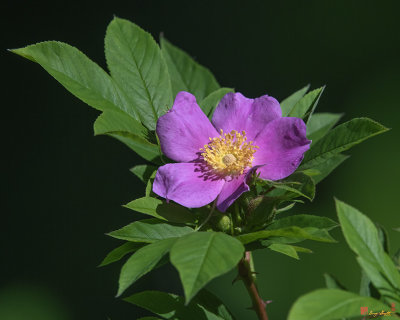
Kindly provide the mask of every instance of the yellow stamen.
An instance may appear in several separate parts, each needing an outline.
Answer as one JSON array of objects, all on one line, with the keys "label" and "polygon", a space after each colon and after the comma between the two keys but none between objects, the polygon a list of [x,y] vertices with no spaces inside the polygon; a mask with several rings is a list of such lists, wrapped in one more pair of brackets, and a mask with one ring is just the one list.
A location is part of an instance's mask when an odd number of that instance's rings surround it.
[{"label": "yellow stamen", "polygon": [[247,142],[245,130],[240,133],[233,129],[230,133],[223,133],[222,128],[220,137],[210,138],[210,143],[199,149],[202,151],[201,155],[211,169],[217,174],[225,176],[230,176],[243,174],[244,170],[248,167],[250,167],[254,158],[253,154],[255,153],[258,146],[253,145],[253,141]]}]

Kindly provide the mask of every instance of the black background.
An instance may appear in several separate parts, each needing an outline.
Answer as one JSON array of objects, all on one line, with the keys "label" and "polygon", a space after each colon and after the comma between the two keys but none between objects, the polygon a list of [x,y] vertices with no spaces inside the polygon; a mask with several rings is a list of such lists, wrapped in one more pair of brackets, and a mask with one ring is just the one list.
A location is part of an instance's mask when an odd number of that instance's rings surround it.
[{"label": "black background", "polygon": [[[2,178],[0,293],[0,319],[11,320],[33,319],[136,319],[142,314],[140,310],[114,298],[120,264],[102,268],[95,268],[106,253],[120,243],[103,235],[139,217],[120,205],[142,195],[144,186],[127,169],[143,161],[120,143],[107,137],[93,137],[92,124],[99,114],[71,95],[37,65],[5,51],[45,40],[59,40],[77,47],[105,69],[103,45],[105,30],[114,15],[131,20],[158,38],[160,32],[212,70],[222,85],[232,87],[249,97],[256,97],[266,93],[280,100],[310,82],[313,89],[327,83],[327,88],[320,102],[319,111],[345,112],[344,120],[357,116],[368,116],[392,128],[391,132],[368,142],[350,152],[353,156],[333,175],[320,184],[315,204],[298,208],[299,212],[334,216],[333,195],[352,204],[388,228],[399,226],[398,195],[400,153],[399,148],[400,22],[398,1],[190,1],[64,2],[14,2],[2,4],[2,39],[1,44],[2,100]],[[269,306],[271,319],[284,319],[295,298],[304,293],[323,286],[322,272],[333,272],[353,289],[357,289],[359,276],[354,257],[343,242],[340,232],[334,234],[341,242],[336,245],[310,245],[316,253],[298,262],[274,253],[261,252],[256,255],[262,294],[275,302]],[[230,285],[234,272],[213,283],[210,287],[244,320],[255,316],[244,309],[250,303],[241,284]],[[137,283],[130,292],[153,288],[179,293],[181,289],[176,272],[169,265]],[[393,247],[399,246],[399,235],[390,230]]]}]

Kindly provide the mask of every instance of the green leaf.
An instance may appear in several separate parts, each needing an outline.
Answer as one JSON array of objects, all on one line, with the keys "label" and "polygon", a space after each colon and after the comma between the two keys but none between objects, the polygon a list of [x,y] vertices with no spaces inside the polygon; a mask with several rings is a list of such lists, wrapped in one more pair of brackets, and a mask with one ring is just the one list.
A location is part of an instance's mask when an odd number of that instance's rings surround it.
[{"label": "green leaf", "polygon": [[336,289],[347,290],[335,277],[327,273],[325,273],[324,276],[326,287],[329,289]]},{"label": "green leaf", "polygon": [[164,114],[172,104],[171,86],[167,67],[160,50],[157,44],[154,40],[151,35],[130,21],[118,18],[114,18],[107,28],[105,39],[105,52],[108,66],[112,76],[125,93],[128,98],[130,103],[135,107],[143,124],[151,130],[155,130],[157,119]]},{"label": "green leaf", "polygon": [[127,100],[123,93],[117,85],[104,70],[77,49],[65,43],[53,41],[49,41],[31,45],[23,48],[10,50],[12,52],[39,64],[69,91],[78,98],[94,108],[102,111],[111,110],[121,110],[128,114],[135,119],[138,119],[137,113]]},{"label": "green leaf", "polygon": [[151,143],[144,139],[131,134],[122,132],[114,133],[107,134],[110,136],[118,140],[126,145],[146,160],[147,160],[156,164],[163,165],[162,161],[160,158],[160,149],[156,144]]},{"label": "green leaf", "polygon": [[171,202],[167,203],[159,199],[148,197],[144,197],[132,201],[125,205],[124,207],[131,209],[138,212],[150,215],[159,219],[168,221],[176,223],[194,223],[196,220],[196,215],[184,207]]},{"label": "green leaf", "polygon": [[160,316],[165,319],[185,319],[182,317],[186,317],[186,319],[192,318],[196,319],[197,318],[201,320],[202,312],[196,305],[192,305],[185,307],[184,302],[182,297],[173,294],[156,291],[144,291],[132,295],[124,299],[126,301],[133,304],[145,309],[151,312]]},{"label": "green leaf", "polygon": [[390,257],[384,251],[378,235],[378,232],[371,220],[356,209],[336,199],[336,208],[340,223],[346,240],[349,246],[358,256],[357,260],[375,286],[386,300],[388,303],[391,299],[395,299],[400,302],[400,297],[398,293],[400,290],[400,275]]},{"label": "green leaf", "polygon": [[388,254],[390,253],[390,246],[389,239],[387,231],[383,226],[378,223],[375,223],[375,227],[377,228],[378,234],[379,239],[382,246],[385,252]]},{"label": "green leaf", "polygon": [[367,139],[379,134],[387,131],[388,129],[380,124],[368,118],[355,118],[336,127],[315,144],[312,144],[310,150],[306,152],[304,159],[300,168],[302,170],[312,168],[321,164],[331,157],[346,150]]},{"label": "green leaf", "polygon": [[289,196],[291,193],[295,194],[289,198],[294,198],[298,196],[304,197],[310,200],[310,201],[314,200],[315,194],[315,185],[314,180],[310,177],[300,172],[296,172],[291,175],[282,181],[285,185],[292,184],[291,188],[286,188],[287,191],[289,191]]},{"label": "green leaf", "polygon": [[[145,192],[145,197],[148,198],[152,196],[152,187],[154,179],[153,177],[153,179],[149,179],[146,185]],[[167,219],[163,219],[161,220],[165,220]]]},{"label": "green leaf", "polygon": [[271,244],[268,248],[274,251],[284,254],[288,256],[296,259],[299,260],[299,257],[296,250],[291,245],[275,243],[276,244]]},{"label": "green leaf", "polygon": [[396,266],[400,273],[400,249],[398,249],[395,254],[394,254],[392,258]]},{"label": "green leaf", "polygon": [[175,238],[171,238],[155,242],[151,244],[145,246],[135,252],[126,262],[122,267],[120,276],[119,281],[119,287],[118,291],[117,296],[119,296],[131,285],[137,280],[144,275],[153,269],[165,254],[168,253],[171,248],[177,239]]},{"label": "green leaf", "polygon": [[[371,292],[372,293],[375,293],[376,295],[375,298],[379,298],[380,294],[378,293],[377,295],[376,293],[377,291],[373,286],[368,276],[365,271],[361,269],[361,276],[360,283],[359,294],[363,296],[372,296]],[[372,292],[375,291],[376,291],[376,292]]]},{"label": "green leaf", "polygon": [[331,243],[336,241],[329,235],[326,229],[320,229],[311,227],[303,228],[293,226],[285,228],[273,230],[264,230],[251,233],[243,234],[236,237],[239,240],[244,244],[246,244],[262,239],[266,239],[272,237],[277,237],[294,238],[298,240],[296,242],[308,239],[311,240]]},{"label": "green leaf", "polygon": [[289,313],[288,320],[333,320],[348,317],[361,317],[361,311],[360,307],[368,307],[368,312],[372,310],[379,313],[381,310],[390,311],[389,307],[380,301],[369,297],[365,297],[346,291],[335,289],[319,289],[300,297],[293,305]]},{"label": "green leaf", "polygon": [[311,116],[323,92],[325,87],[320,87],[322,88],[319,88],[309,92],[296,103],[293,108],[288,115],[290,117],[294,117],[303,118],[306,114],[309,109],[311,109],[310,113],[310,117]]},{"label": "green leaf", "polygon": [[292,246],[297,252],[308,253],[313,253],[313,251],[307,248],[296,246]]},{"label": "green leaf", "polygon": [[314,144],[329,132],[333,128],[343,115],[344,114],[324,113],[315,113],[310,119],[307,124],[307,138],[311,140]]},{"label": "green leaf", "polygon": [[192,300],[189,305],[185,306],[183,298],[174,294],[157,291],[146,291],[138,293],[124,299],[126,301],[145,309],[166,319],[184,320],[191,319],[200,319],[209,320],[213,319],[224,320],[233,320],[232,315],[216,296],[203,289],[196,298]]},{"label": "green leaf", "polygon": [[246,219],[246,230],[250,231],[254,229],[257,230],[262,229],[273,219],[275,212],[274,212],[277,202],[275,199],[264,196],[260,196],[255,198],[250,199],[248,205],[248,216]]},{"label": "green leaf", "polygon": [[211,119],[215,109],[220,101],[226,94],[230,92],[234,92],[235,91],[231,88],[221,88],[211,93],[200,102],[199,105],[200,107],[207,116]]},{"label": "green leaf", "polygon": [[[306,123],[308,126],[308,124],[314,115],[315,110],[323,93],[325,89],[326,85],[324,85],[324,86],[318,89],[314,90],[315,91],[318,93],[316,97],[311,106],[311,110],[304,114],[303,119]],[[311,92],[310,93],[311,95]]]},{"label": "green leaf", "polygon": [[105,266],[114,262],[118,261],[123,258],[127,254],[135,251],[142,247],[143,245],[139,243],[129,242],[127,242],[122,245],[116,248],[109,253],[104,259],[99,266],[100,267]]},{"label": "green leaf", "polygon": [[[215,319],[234,320],[234,317],[230,311],[222,302],[219,298],[209,291],[203,288],[196,296],[193,301],[199,305],[206,313],[207,319],[212,320],[210,319]],[[219,316],[217,318],[213,317],[213,315]]]},{"label": "green leaf", "polygon": [[330,230],[338,226],[338,223],[326,217],[317,216],[313,215],[302,214],[298,214],[279,219],[274,221],[274,222],[266,228],[269,230],[274,230],[294,226],[302,228],[311,227],[315,228],[322,229]]},{"label": "green leaf", "polygon": [[234,318],[230,312],[222,303],[218,298],[206,290],[202,290],[195,299],[192,300],[189,305],[185,306],[183,298],[173,294],[156,291],[146,291],[138,293],[124,299],[126,301],[136,305],[156,314],[166,319],[185,320],[189,319],[220,320],[233,320]]},{"label": "green leaf", "polygon": [[137,319],[140,320],[161,320],[161,319],[156,317],[148,316],[149,317],[144,317]]},{"label": "green leaf", "polygon": [[304,95],[308,90],[310,86],[309,83],[308,85],[297,91],[285,99],[280,103],[281,108],[283,117],[287,117],[288,115],[292,110],[295,105]]},{"label": "green leaf", "polygon": [[117,132],[124,132],[132,134],[142,138],[146,138],[149,133],[147,129],[138,121],[134,119],[125,113],[118,110],[109,110],[102,113],[96,120],[94,124],[94,131],[95,135],[105,134]]},{"label": "green leaf", "polygon": [[274,182],[276,181],[265,180],[269,185],[273,186],[277,189],[280,189],[288,191],[284,197],[285,199],[289,198],[290,199],[300,196],[302,196],[312,201],[315,196],[315,183],[311,177],[301,172],[296,172],[287,178],[280,181]]},{"label": "green leaf", "polygon": [[171,250],[170,257],[171,262],[178,270],[184,291],[187,304],[196,294],[200,290],[211,280],[229,271],[236,266],[243,255],[244,249],[243,245],[236,239],[223,233],[211,232],[196,232],[181,238],[177,241]]},{"label": "green leaf", "polygon": [[208,95],[220,88],[218,83],[210,71],[196,62],[186,53],[184,51],[173,45],[162,36],[160,40],[163,55],[167,64],[171,80],[173,96],[175,97],[178,92],[182,91],[186,91],[194,94],[198,102],[202,101]]},{"label": "green leaf", "polygon": [[315,183],[316,184],[317,184],[327,177],[332,171],[347,159],[350,157],[347,155],[340,154],[336,154],[329,158],[325,161],[316,166],[311,169],[307,169],[303,171],[302,172],[312,177]]},{"label": "green leaf", "polygon": [[176,226],[158,221],[147,221],[143,220],[134,222],[120,229],[110,232],[112,233],[107,234],[118,239],[130,241],[135,242],[142,242],[151,243],[156,242],[160,240],[171,238],[180,237],[189,233],[194,232],[192,228],[184,226]]},{"label": "green leaf", "polygon": [[296,202],[292,201],[294,202],[290,202],[289,204],[279,208],[275,209],[275,213],[278,214],[284,212],[285,212],[291,209],[295,206]]},{"label": "green leaf", "polygon": [[147,183],[147,182],[157,169],[157,167],[150,165],[138,165],[134,167],[129,170],[138,177],[142,182]]},{"label": "green leaf", "polygon": [[[145,197],[153,197],[158,196],[152,191],[153,189],[153,183],[155,178],[156,172],[156,170],[150,177],[148,181],[147,182],[145,190]],[[161,219],[164,220],[166,219]]]},{"label": "green leaf", "polygon": [[119,111],[106,111],[101,114],[94,123],[94,127],[95,135],[105,134],[113,137],[125,144],[146,160],[155,162],[156,163],[161,163],[160,159],[161,153],[160,148],[147,140],[148,130],[137,121]]}]

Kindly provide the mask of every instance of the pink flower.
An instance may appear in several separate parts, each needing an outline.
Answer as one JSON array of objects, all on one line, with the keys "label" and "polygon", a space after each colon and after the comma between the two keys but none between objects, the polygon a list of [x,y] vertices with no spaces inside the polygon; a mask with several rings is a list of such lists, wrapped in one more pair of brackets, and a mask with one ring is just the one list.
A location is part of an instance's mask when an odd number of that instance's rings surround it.
[{"label": "pink flower", "polygon": [[179,163],[165,164],[158,169],[153,185],[153,192],[168,200],[172,200],[186,207],[193,208],[204,206],[215,200],[218,210],[223,212],[244,192],[250,190],[245,180],[251,168],[255,166],[262,179],[277,180],[285,178],[294,172],[302,161],[304,153],[308,150],[311,141],[306,138],[306,127],[302,119],[282,116],[280,106],[277,100],[266,95],[255,99],[246,98],[240,93],[229,93],[225,95],[215,110],[211,123],[198,105],[194,96],[187,92],[179,92],[173,106],[169,112],[159,118],[156,129],[163,153],[169,158]]}]

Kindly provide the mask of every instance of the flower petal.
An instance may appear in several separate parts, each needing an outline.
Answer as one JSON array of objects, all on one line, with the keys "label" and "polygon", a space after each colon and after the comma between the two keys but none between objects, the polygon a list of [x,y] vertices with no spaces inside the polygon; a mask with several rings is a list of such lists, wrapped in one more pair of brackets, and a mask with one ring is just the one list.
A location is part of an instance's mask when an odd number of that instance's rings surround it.
[{"label": "flower petal", "polygon": [[264,179],[275,180],[283,179],[293,173],[297,168],[301,162],[304,154],[309,148],[311,141],[306,138],[306,126],[302,119],[285,117],[273,120],[265,128],[257,137],[255,143],[259,148],[254,155],[253,166],[260,165],[265,165],[256,170],[260,173],[260,177]]},{"label": "flower petal", "polygon": [[217,130],[223,129],[225,133],[233,130],[240,131],[245,130],[248,140],[254,140],[269,122],[277,118],[280,118],[282,114],[278,101],[272,97],[265,95],[255,99],[250,99],[245,97],[240,93],[228,93],[223,98],[218,105],[213,115],[212,121]]},{"label": "flower petal", "polygon": [[248,139],[253,141],[257,139],[258,134],[263,131],[267,124],[276,119],[282,117],[282,113],[279,102],[275,98],[265,95],[254,100],[246,129],[247,129],[246,134],[248,131]]},{"label": "flower petal", "polygon": [[247,175],[243,174],[243,175],[233,178],[230,182],[226,181],[217,199],[217,209],[222,212],[225,212],[227,209],[242,193],[250,190],[249,186],[245,182]]},{"label": "flower petal", "polygon": [[168,200],[172,200],[188,208],[196,208],[206,205],[214,200],[220,192],[225,182],[223,179],[207,178],[201,170],[198,163],[176,163],[172,164],[167,164],[159,168],[156,174],[153,186],[153,192]]},{"label": "flower petal", "polygon": [[158,119],[156,131],[159,138],[162,152],[169,158],[178,162],[188,162],[197,159],[199,155],[199,149],[209,142],[209,138],[219,136],[207,117],[202,111],[198,105],[194,96],[187,92],[179,92],[176,97],[172,109]]}]

